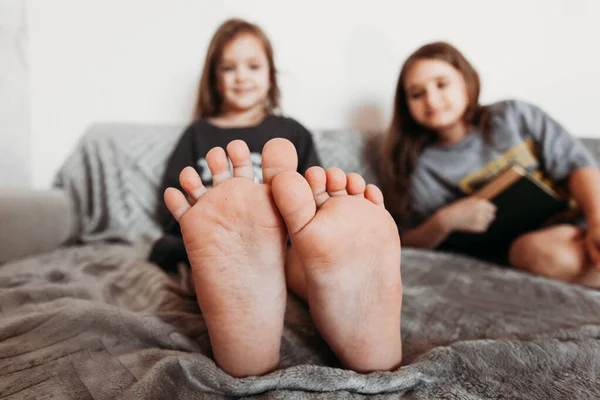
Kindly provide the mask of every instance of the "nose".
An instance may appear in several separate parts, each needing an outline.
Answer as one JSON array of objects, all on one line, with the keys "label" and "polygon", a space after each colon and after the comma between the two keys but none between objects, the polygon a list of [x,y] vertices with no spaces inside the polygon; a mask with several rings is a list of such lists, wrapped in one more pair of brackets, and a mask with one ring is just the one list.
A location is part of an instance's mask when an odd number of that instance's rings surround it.
[{"label": "nose", "polygon": [[241,67],[236,68],[236,73],[235,75],[236,81],[243,81],[247,78],[248,74],[247,73],[247,69],[243,66],[239,66]]},{"label": "nose", "polygon": [[441,94],[436,90],[427,90],[425,98],[428,107],[434,109],[438,108],[440,104],[441,100]]}]

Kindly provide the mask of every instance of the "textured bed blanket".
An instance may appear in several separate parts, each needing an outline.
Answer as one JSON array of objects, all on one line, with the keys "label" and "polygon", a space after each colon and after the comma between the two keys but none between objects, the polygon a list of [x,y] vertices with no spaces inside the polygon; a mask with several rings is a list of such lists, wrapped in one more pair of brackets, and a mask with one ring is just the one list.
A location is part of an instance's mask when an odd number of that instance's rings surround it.
[{"label": "textured bed blanket", "polygon": [[212,362],[206,328],[184,273],[172,278],[141,259],[133,247],[110,245],[91,245],[62,249],[46,255],[0,266],[0,399],[185,399],[230,396],[256,396],[261,399],[298,398],[360,398],[377,394],[384,398],[441,399],[588,399],[600,397],[600,294],[592,291],[488,265],[467,258],[405,249],[402,264],[404,291],[402,330],[405,357],[401,368],[394,372],[363,375],[339,369],[335,358],[312,326],[307,307],[293,296],[289,296],[281,354],[281,369],[261,378],[233,379]]}]

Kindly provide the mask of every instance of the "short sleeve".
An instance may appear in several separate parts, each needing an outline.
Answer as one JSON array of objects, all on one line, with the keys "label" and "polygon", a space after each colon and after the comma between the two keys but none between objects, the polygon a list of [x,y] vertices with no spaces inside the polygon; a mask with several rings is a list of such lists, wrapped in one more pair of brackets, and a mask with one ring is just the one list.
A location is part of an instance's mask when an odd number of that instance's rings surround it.
[{"label": "short sleeve", "polygon": [[583,143],[573,136],[560,124],[538,107],[522,102],[514,102],[514,106],[523,124],[522,128],[533,137],[539,148],[542,167],[549,178],[556,182],[561,182],[567,179],[577,168],[596,166],[595,160]]}]

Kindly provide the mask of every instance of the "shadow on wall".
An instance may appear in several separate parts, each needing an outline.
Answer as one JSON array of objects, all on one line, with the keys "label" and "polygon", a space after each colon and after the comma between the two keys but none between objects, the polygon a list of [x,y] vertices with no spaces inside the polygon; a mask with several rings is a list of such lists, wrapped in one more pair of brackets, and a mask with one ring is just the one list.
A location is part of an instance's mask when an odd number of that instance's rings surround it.
[{"label": "shadow on wall", "polygon": [[373,183],[380,186],[381,182],[380,167],[381,158],[380,156],[382,148],[384,136],[387,129],[387,122],[384,117],[381,106],[377,103],[361,102],[351,106],[349,126],[354,131],[361,132],[364,140],[362,145],[361,158],[369,177],[375,177],[368,182]]},{"label": "shadow on wall", "polygon": [[382,134],[387,128],[388,123],[385,119],[383,114],[382,107],[378,104],[374,102],[361,102],[351,106],[349,117],[349,125],[351,129],[370,134]]},{"label": "shadow on wall", "polygon": [[[391,37],[383,31],[373,26],[362,25],[355,28],[347,37],[344,44],[344,66],[345,80],[352,83],[353,87],[358,88],[357,92],[351,93],[352,99],[350,103],[348,118],[348,126],[355,130],[368,133],[381,133],[385,131],[389,123],[386,111],[392,108],[393,97],[401,54],[398,54],[397,47]],[[381,93],[389,93],[390,98],[382,98]]]}]

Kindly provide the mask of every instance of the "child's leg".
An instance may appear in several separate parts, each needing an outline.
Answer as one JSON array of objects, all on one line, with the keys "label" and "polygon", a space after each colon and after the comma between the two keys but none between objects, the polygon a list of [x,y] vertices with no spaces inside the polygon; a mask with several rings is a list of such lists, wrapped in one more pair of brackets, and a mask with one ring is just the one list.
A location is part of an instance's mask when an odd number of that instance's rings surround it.
[{"label": "child's leg", "polygon": [[600,289],[600,270],[596,266],[592,265],[588,265],[585,269],[580,276],[575,279],[574,282],[588,287],[596,289]]},{"label": "child's leg", "polygon": [[278,368],[286,298],[284,267],[286,237],[285,226],[271,196],[270,183],[273,177],[283,170],[296,170],[296,152],[291,142],[276,138],[265,145],[263,153],[263,176],[265,184],[253,183],[253,169],[248,148],[242,141],[235,141],[226,146],[234,168],[233,179],[230,175],[225,152],[220,148],[211,149],[206,158],[213,176],[214,188],[208,193],[195,170],[188,167],[181,172],[180,182],[194,205],[190,206],[183,193],[170,187],[165,193],[165,201],[168,208],[180,224],[192,271],[198,302],[206,323],[216,363],[224,370],[234,376],[260,375]]},{"label": "child's leg", "polygon": [[[293,171],[282,172],[273,179],[272,190],[276,204],[286,223],[293,247],[305,272],[306,296],[315,325],[345,367],[360,372],[395,369],[400,365],[402,354],[400,328],[402,289],[400,271],[400,242],[395,223],[384,207],[381,192],[374,186],[365,187],[364,179],[355,174],[346,175],[339,169],[329,169],[326,174],[321,168],[310,168],[305,178]],[[288,258],[288,284],[293,281],[294,273]]]},{"label": "child's leg", "polygon": [[584,242],[584,230],[575,226],[567,224],[554,226],[529,233],[518,238],[511,246],[509,256],[509,264],[533,273],[568,282],[580,284],[600,289],[600,272],[592,266],[587,258]]}]

